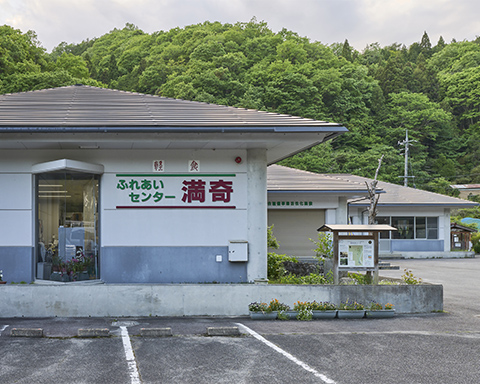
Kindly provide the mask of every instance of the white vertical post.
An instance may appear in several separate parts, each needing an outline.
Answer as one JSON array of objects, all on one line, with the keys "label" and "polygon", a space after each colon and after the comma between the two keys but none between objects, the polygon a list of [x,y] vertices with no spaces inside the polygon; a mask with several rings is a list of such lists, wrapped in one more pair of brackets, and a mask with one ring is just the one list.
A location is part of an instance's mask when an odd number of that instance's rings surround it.
[{"label": "white vertical post", "polygon": [[[443,229],[444,247],[444,251],[446,252],[450,252],[451,250],[451,238],[450,209],[445,207],[444,212],[443,223],[444,227]],[[442,232],[440,227],[441,223],[441,218],[439,218],[440,223],[439,221],[438,236],[440,240],[442,237]]]},{"label": "white vertical post", "polygon": [[325,224],[338,224],[336,217],[336,209],[331,208],[325,210]]},{"label": "white vertical post", "polygon": [[339,197],[338,200],[339,207],[336,210],[336,224],[348,224],[347,211],[347,198],[345,197]]},{"label": "white vertical post", "polygon": [[247,278],[250,283],[258,279],[267,279],[267,166],[266,149],[249,149],[247,152],[247,191],[248,195],[247,202],[247,220],[248,248],[249,258],[247,266]]}]

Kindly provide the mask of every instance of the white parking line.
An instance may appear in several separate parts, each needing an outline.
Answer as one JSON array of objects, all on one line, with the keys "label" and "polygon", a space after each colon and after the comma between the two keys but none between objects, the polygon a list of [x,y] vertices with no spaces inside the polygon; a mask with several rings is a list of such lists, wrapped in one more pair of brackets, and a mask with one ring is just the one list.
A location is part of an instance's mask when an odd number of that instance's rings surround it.
[{"label": "white parking line", "polygon": [[132,384],[139,384],[141,383],[135,357],[133,351],[128,331],[126,326],[120,326],[121,335],[124,348],[129,371]]},{"label": "white parking line", "polygon": [[331,380],[326,376],[324,374],[320,373],[305,363],[301,361],[294,356],[267,340],[259,334],[241,323],[237,323],[237,325],[244,329],[248,333],[257,339],[292,361],[303,368],[309,372],[313,373],[315,376],[319,378],[324,382],[328,384],[335,384],[335,381]]}]

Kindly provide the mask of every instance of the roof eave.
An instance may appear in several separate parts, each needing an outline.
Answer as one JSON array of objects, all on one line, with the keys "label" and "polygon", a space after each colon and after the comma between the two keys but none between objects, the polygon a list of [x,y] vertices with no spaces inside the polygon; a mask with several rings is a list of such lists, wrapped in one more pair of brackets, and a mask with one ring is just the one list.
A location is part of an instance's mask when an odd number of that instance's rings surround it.
[{"label": "roof eave", "polygon": [[[474,203],[468,204],[456,203],[450,204],[452,203],[380,203],[380,202],[376,205],[379,207],[394,207],[425,206],[432,207],[455,208],[471,208],[479,205],[478,203],[472,204]],[[369,206],[369,203],[350,203],[350,206],[367,207]]]},{"label": "roof eave", "polygon": [[149,132],[179,133],[183,132],[188,133],[280,133],[319,133],[332,132],[324,138],[328,140],[341,134],[348,131],[345,127],[337,126],[294,127],[264,126],[260,125],[256,126],[200,126],[196,125],[188,126],[163,126],[159,125],[117,126],[65,126],[53,125],[51,126],[0,126],[0,133],[50,133],[54,132],[77,133],[97,133],[95,132],[110,133]]}]

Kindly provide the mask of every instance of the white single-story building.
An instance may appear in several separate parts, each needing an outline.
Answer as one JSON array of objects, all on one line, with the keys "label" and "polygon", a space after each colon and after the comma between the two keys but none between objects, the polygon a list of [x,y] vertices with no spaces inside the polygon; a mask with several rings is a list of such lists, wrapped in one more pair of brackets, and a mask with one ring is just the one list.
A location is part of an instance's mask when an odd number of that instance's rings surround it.
[{"label": "white single-story building", "polygon": [[[315,255],[314,250],[315,246],[309,239],[317,240],[318,236],[317,229],[325,224],[347,224],[348,211],[347,211],[349,199],[364,197],[368,192],[366,185],[362,183],[345,180],[337,176],[323,175],[282,166],[276,164],[268,166],[267,175],[268,201],[268,226],[274,225],[273,232],[279,243],[279,248],[275,252],[282,254],[311,257]],[[377,193],[383,193],[381,189],[377,187]]]},{"label": "white single-story building", "polygon": [[[366,183],[371,183],[371,179],[348,174],[318,174],[277,165],[268,166],[268,225],[274,225],[274,234],[281,245],[278,252],[298,256],[314,256],[314,245],[308,238],[317,239],[316,229],[325,224],[368,224],[368,204]],[[454,209],[474,207],[477,203],[430,192],[385,182],[378,181],[377,191],[380,195],[378,206],[377,223],[394,226],[398,231],[380,233],[379,256],[424,258],[431,257],[462,257],[469,254],[464,252],[451,252],[450,211]],[[296,204],[299,200],[303,205]]]},{"label": "white single-story building", "polygon": [[95,279],[107,283],[200,283],[209,282],[242,283],[266,278],[267,180],[267,165],[348,131],[338,124],[291,116],[77,85],[37,91],[0,95],[0,267],[6,280],[10,282]]}]

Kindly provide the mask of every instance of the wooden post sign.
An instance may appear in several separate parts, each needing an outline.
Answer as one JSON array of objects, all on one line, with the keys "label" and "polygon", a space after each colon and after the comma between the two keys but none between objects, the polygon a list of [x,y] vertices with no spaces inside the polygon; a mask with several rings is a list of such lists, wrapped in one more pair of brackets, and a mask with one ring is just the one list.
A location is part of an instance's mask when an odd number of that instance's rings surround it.
[{"label": "wooden post sign", "polygon": [[373,278],[374,284],[378,284],[378,246],[379,232],[384,231],[395,231],[397,229],[388,225],[355,225],[333,224],[324,224],[318,231],[333,233],[333,262],[334,268],[333,272],[334,278],[334,284],[339,284],[339,271],[364,271],[368,273],[373,273]]}]

